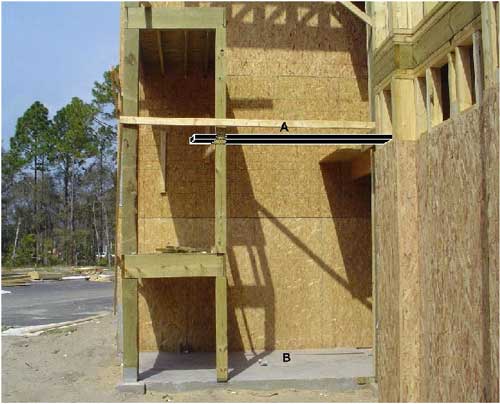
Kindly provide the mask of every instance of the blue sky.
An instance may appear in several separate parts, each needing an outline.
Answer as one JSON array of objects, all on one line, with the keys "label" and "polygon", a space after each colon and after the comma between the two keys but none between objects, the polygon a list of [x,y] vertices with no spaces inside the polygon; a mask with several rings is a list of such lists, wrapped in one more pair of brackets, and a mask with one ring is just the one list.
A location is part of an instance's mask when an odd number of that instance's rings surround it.
[{"label": "blue sky", "polygon": [[91,91],[94,81],[101,81],[103,72],[119,62],[119,24],[120,2],[2,2],[2,145],[8,148],[8,138],[13,135],[17,119],[36,100],[41,101],[49,110],[51,116],[75,95],[88,102],[91,98]]}]

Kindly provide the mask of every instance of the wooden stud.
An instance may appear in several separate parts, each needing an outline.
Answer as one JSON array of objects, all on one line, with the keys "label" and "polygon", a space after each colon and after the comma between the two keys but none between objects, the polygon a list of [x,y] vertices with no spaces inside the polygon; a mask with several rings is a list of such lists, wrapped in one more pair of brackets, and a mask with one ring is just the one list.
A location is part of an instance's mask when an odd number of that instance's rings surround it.
[{"label": "wooden stud", "polygon": [[167,135],[166,131],[161,131],[160,134],[160,161],[162,177],[163,177],[161,191],[159,191],[163,194],[165,194],[167,190],[167,139]]},{"label": "wooden stud", "polygon": [[474,85],[473,78],[473,67],[471,64],[471,57],[472,47],[460,46],[455,49],[455,68],[456,84],[457,110],[460,112],[472,106],[473,102]]},{"label": "wooden stud", "polygon": [[209,57],[210,39],[210,33],[207,29],[207,31],[205,31],[205,46],[204,50],[205,54],[204,59],[204,75],[207,76],[208,74]]},{"label": "wooden stud", "polygon": [[188,253],[157,253],[155,254],[123,255],[122,258],[125,278],[158,278],[181,277],[207,277],[224,276],[223,268],[224,256],[213,254],[204,254],[200,253],[196,254]]},{"label": "wooden stud", "polygon": [[[215,118],[170,118],[150,117],[128,116],[124,115],[120,117],[120,124],[135,125],[176,126],[199,126],[232,127],[249,127],[272,128],[280,128],[284,120],[258,119],[237,119]],[[350,129],[375,130],[375,123],[370,121],[340,121],[306,120],[287,120],[287,127],[296,129],[299,128],[324,129]],[[225,111],[225,101],[220,97],[216,101],[218,106],[216,111]]]},{"label": "wooden stud", "polygon": [[384,90],[380,93],[379,100],[379,104],[380,110],[379,114],[380,118],[380,129],[381,133],[392,133],[392,99],[391,92],[390,88]]},{"label": "wooden stud", "polygon": [[483,62],[482,66],[484,67],[484,82],[485,88],[496,86],[496,70],[498,57],[496,40],[497,32],[494,4],[492,1],[483,1],[481,3],[482,47]]},{"label": "wooden stud", "polygon": [[424,134],[427,130],[427,117],[426,94],[426,81],[425,77],[417,77],[414,79],[415,105],[415,133],[418,138],[423,132]]},{"label": "wooden stud", "polygon": [[184,77],[187,78],[188,64],[188,30],[184,30]]},{"label": "wooden stud", "polygon": [[473,65],[474,77],[475,100],[478,105],[482,102],[483,94],[483,71],[482,60],[481,53],[482,55],[481,42],[481,31],[477,31],[473,33],[473,57],[474,67]]},{"label": "wooden stud", "polygon": [[450,118],[458,113],[458,108],[456,92],[457,87],[456,84],[455,56],[454,51],[448,54],[448,76],[449,92],[450,114]]},{"label": "wooden stud", "polygon": [[[124,125],[121,129],[122,139],[120,148],[121,154],[120,196],[121,218],[120,234],[121,246],[120,250],[122,254],[137,254],[137,146],[138,128]],[[123,340],[123,378],[125,382],[136,382],[138,377],[138,340],[137,281],[122,279]],[[123,92],[123,113],[133,115],[138,115],[138,85],[139,63],[139,29],[125,29],[124,39]]]},{"label": "wooden stud", "polygon": [[375,192],[375,158],[376,148],[372,148],[370,151],[371,177],[371,228],[372,250],[372,302],[373,324],[373,352],[374,364],[373,362],[375,380],[377,380],[378,373],[377,372],[378,359],[377,355],[378,349],[378,341],[377,322],[378,318],[377,305],[377,267],[376,256],[377,252],[376,237],[376,215]]},{"label": "wooden stud", "polygon": [[443,121],[443,111],[441,93],[441,73],[439,68],[435,68],[431,67],[426,70],[426,88],[427,92],[426,97],[426,103],[428,115],[428,133],[433,126],[437,125]]},{"label": "wooden stud", "polygon": [[215,248],[217,253],[226,253],[226,241],[227,233],[226,214],[227,209],[226,202],[226,190],[227,186],[226,181],[226,145],[223,137],[218,137],[215,142],[215,224]]},{"label": "wooden stud", "polygon": [[159,30],[156,31],[157,37],[157,42],[159,58],[160,62],[160,66],[161,74],[163,75],[165,74],[164,61],[164,55],[162,43],[161,31]]},{"label": "wooden stud", "polygon": [[[375,105],[375,100],[373,88],[373,34],[374,30],[372,26],[368,25],[366,28],[366,32],[367,38],[366,37],[367,59],[368,87],[368,95],[370,114],[370,118],[373,122],[376,118]],[[366,2],[366,9],[367,13],[371,18],[372,12],[372,7],[370,2]]]},{"label": "wooden stud", "polygon": [[216,364],[217,382],[226,382],[228,379],[228,356],[227,333],[227,280],[226,276],[218,276],[215,280],[216,320]]}]

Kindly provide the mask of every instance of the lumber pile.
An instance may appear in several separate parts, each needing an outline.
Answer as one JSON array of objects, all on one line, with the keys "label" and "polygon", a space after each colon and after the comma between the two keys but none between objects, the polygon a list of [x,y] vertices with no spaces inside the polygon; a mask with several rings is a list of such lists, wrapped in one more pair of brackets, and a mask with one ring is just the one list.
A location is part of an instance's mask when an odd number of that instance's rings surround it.
[{"label": "lumber pile", "polygon": [[59,272],[47,272],[35,271],[31,271],[26,275],[30,276],[31,280],[62,280],[63,274]]},{"label": "lumber pile", "polygon": [[31,281],[31,277],[28,274],[24,273],[2,273],[2,287],[17,286],[25,286],[30,285]]}]

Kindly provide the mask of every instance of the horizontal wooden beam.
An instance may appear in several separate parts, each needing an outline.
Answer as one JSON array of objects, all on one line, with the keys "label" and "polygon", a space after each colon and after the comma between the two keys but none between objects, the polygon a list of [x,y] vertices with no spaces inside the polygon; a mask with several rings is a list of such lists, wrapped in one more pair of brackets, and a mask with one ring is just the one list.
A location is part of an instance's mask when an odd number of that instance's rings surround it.
[{"label": "horizontal wooden beam", "polygon": [[[171,118],[149,117],[125,116],[120,116],[120,123],[130,125],[146,125],[169,126],[204,126],[227,127],[251,127],[274,128],[281,128],[283,120],[236,119],[214,118]],[[286,120],[288,128],[332,129],[350,129],[375,130],[375,123],[368,121],[340,121],[306,120]]]},{"label": "horizontal wooden beam", "polygon": [[355,15],[369,25],[372,26],[372,20],[370,16],[369,16],[351,2],[349,1],[334,1],[334,3],[338,3],[345,7],[346,8]]},{"label": "horizontal wooden beam", "polygon": [[161,254],[152,254],[124,255],[122,258],[122,264],[124,268],[124,278],[161,278],[184,277],[208,277],[225,276],[224,269],[224,255],[208,254],[163,253]]},{"label": "horizontal wooden beam", "polygon": [[183,8],[175,8],[137,7],[128,9],[128,24],[127,28],[148,29],[214,29],[221,26],[225,26],[223,8],[212,7],[208,8],[189,7]]}]

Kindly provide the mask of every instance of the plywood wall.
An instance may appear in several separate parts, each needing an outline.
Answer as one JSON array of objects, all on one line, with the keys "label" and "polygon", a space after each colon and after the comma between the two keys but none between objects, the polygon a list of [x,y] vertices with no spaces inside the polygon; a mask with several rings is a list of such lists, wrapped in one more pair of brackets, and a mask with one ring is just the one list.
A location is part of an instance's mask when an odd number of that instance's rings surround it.
[{"label": "plywood wall", "polygon": [[[237,146],[228,148],[228,250],[229,350],[246,350],[368,346],[372,344],[370,180],[350,181],[349,166],[320,162],[335,149],[331,147],[287,147]],[[227,8],[227,55],[228,118],[367,120],[368,111],[364,24],[340,5],[319,3],[218,3],[212,5]],[[211,248],[214,243],[214,170],[213,150],[205,146],[188,146],[188,137],[196,128],[167,128],[166,179],[161,175],[160,154],[162,130],[142,125],[139,131],[139,176],[138,209],[139,253],[146,253],[169,244]],[[140,350],[178,350],[181,343],[190,345],[192,350],[214,350],[214,281],[207,279],[175,280],[144,280],[140,290]],[[140,114],[154,116],[213,116],[213,79],[194,69],[185,77],[181,74],[160,76],[158,66],[142,63]],[[234,132],[248,132],[235,127]]]},{"label": "plywood wall", "polygon": [[[484,104],[480,107],[475,107],[437,126],[419,140],[415,150],[418,224],[418,259],[414,260],[420,278],[413,288],[402,290],[400,285],[390,279],[402,279],[404,266],[397,262],[395,256],[403,256],[393,251],[404,248],[403,243],[386,235],[394,232],[394,220],[399,234],[407,229],[398,221],[405,216],[407,204],[403,198],[394,207],[394,195],[400,194],[416,184],[394,182],[394,165],[399,170],[400,150],[414,147],[412,143],[399,141],[384,147],[376,153],[377,243],[385,242],[377,254],[378,285],[379,341],[378,372],[380,379],[380,401],[405,400],[412,391],[404,392],[403,365],[410,356],[401,354],[408,340],[401,336],[402,327],[394,313],[394,305],[401,311],[420,311],[420,355],[412,362],[418,365],[420,377],[418,394],[415,399],[421,401],[498,401],[498,303],[498,263],[499,157],[498,99],[494,89],[486,92]],[[414,301],[405,300],[406,291],[414,295]],[[394,215],[393,222],[383,219],[380,215]],[[395,359],[398,353],[395,346],[399,347],[399,361]]]}]

